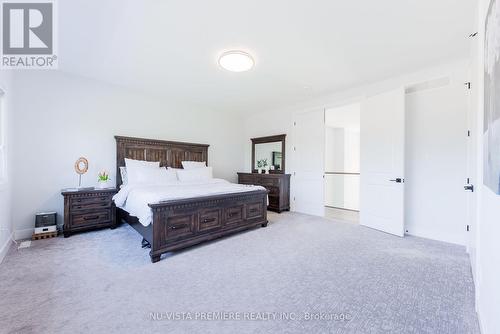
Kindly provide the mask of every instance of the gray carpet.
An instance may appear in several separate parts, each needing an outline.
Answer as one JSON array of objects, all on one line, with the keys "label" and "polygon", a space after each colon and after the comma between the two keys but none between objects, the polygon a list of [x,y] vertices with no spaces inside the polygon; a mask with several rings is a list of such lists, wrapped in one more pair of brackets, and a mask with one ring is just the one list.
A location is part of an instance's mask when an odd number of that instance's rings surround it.
[{"label": "gray carpet", "polygon": [[474,306],[474,292],[468,256],[462,247],[412,237],[400,238],[355,225],[292,213],[279,214],[270,214],[270,226],[253,230],[166,256],[158,263],[151,265],[147,251],[140,248],[141,237],[126,224],[115,230],[107,229],[75,235],[68,239],[58,238],[34,242],[31,248],[19,250],[12,248],[0,267],[0,333],[326,333],[479,333]]}]

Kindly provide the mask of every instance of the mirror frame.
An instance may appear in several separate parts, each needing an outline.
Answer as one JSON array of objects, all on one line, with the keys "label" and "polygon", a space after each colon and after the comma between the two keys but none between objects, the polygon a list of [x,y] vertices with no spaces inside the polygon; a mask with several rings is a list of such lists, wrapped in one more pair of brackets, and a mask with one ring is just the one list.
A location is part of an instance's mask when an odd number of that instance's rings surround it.
[{"label": "mirror frame", "polygon": [[276,142],[281,142],[282,148],[282,165],[280,170],[276,171],[270,171],[270,173],[277,174],[285,174],[285,160],[286,156],[285,151],[285,140],[286,134],[281,134],[279,135],[267,136],[265,137],[251,138],[252,144],[252,159],[251,172],[256,173],[257,171],[254,166],[255,166],[255,145],[260,144]]}]

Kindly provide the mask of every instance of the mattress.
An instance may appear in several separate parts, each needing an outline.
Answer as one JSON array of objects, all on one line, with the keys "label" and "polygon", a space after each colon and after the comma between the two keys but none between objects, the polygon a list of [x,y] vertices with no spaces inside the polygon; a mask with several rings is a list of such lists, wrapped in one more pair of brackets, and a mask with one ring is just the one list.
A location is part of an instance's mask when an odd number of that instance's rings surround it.
[{"label": "mattress", "polygon": [[202,197],[214,195],[248,192],[258,190],[265,190],[265,188],[260,186],[234,184],[222,179],[214,179],[216,178],[202,181],[190,182],[176,182],[166,185],[157,185],[153,184],[143,185],[124,185],[113,198],[116,206],[126,211],[132,216],[136,216],[142,225],[147,226],[152,223],[152,211],[148,204],[152,204],[164,201],[191,198]]}]

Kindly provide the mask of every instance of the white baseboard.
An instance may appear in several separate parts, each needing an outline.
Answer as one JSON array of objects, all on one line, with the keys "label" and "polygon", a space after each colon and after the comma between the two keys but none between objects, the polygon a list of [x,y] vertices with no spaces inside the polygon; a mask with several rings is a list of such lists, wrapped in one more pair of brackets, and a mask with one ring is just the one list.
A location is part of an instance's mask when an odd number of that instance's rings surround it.
[{"label": "white baseboard", "polygon": [[0,246],[0,265],[9,250],[10,247],[12,242],[11,240],[13,235],[13,233],[11,233],[3,245]]},{"label": "white baseboard", "polygon": [[31,239],[32,236],[34,231],[34,228],[27,228],[29,229],[15,230],[14,234],[14,238],[17,242],[17,240],[27,239]]},{"label": "white baseboard", "polygon": [[481,321],[481,316],[479,311],[476,311],[476,312],[478,319],[480,333],[486,334],[486,332],[484,330],[483,325]]},{"label": "white baseboard", "polygon": [[459,242],[452,240],[446,240],[442,238],[437,238],[433,236],[431,236],[427,234],[423,234],[418,232],[413,231],[411,232],[405,232],[404,235],[405,235],[422,238],[451,244],[464,247],[464,251],[466,251],[467,246],[465,243]]}]

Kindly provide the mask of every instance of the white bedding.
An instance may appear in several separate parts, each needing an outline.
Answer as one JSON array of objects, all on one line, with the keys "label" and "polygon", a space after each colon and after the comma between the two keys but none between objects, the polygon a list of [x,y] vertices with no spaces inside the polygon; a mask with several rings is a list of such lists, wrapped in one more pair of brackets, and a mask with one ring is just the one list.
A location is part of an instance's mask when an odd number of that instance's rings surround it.
[{"label": "white bedding", "polygon": [[187,198],[200,197],[219,194],[245,192],[264,189],[263,187],[237,184],[234,184],[222,179],[206,179],[208,180],[193,182],[182,182],[178,181],[168,185],[124,185],[113,198],[117,207],[124,209],[131,215],[137,217],[142,225],[147,226],[152,222],[152,209],[147,205],[162,201]]}]

